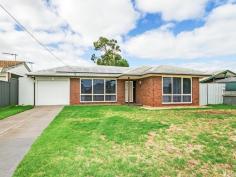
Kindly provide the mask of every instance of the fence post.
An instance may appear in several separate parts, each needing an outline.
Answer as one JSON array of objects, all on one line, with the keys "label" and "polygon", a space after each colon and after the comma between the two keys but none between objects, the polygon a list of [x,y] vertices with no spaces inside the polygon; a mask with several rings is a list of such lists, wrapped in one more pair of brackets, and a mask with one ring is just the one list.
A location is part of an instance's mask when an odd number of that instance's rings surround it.
[{"label": "fence post", "polygon": [[208,95],[209,95],[208,92],[209,88],[208,90],[208,83],[205,85],[207,85],[206,89],[207,87],[207,106],[208,104],[208,98],[209,100]]}]

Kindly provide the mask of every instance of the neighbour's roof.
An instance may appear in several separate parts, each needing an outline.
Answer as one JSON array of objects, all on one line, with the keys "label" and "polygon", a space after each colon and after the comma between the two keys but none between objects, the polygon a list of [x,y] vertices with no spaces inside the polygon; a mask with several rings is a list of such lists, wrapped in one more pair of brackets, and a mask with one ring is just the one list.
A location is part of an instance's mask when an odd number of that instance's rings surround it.
[{"label": "neighbour's roof", "polygon": [[236,77],[230,77],[228,78],[227,78],[216,81],[218,83],[225,83],[236,82]]},{"label": "neighbour's roof", "polygon": [[46,70],[42,70],[37,72],[30,73],[27,75],[34,76],[70,76],[91,77],[110,77],[131,76],[143,76],[149,74],[161,74],[186,75],[207,76],[204,72],[199,71],[190,69],[163,65],[151,67],[152,66],[143,66],[134,68],[130,67],[126,67],[106,66],[99,66],[95,65],[97,66],[84,66],[86,67],[78,66],[67,66],[54,68]]},{"label": "neighbour's roof", "polygon": [[20,65],[24,65],[29,72],[32,70],[28,67],[28,66],[25,61],[18,61],[8,60],[4,60],[0,59],[0,72],[7,72],[11,69],[19,66]]},{"label": "neighbour's roof", "polygon": [[234,71],[226,70],[222,70],[220,71],[216,71],[212,73],[211,73],[209,77],[206,77],[202,79],[201,80],[202,83],[211,82],[213,79],[213,81],[215,80],[222,79],[230,77],[235,77],[236,75],[236,73],[232,72]]},{"label": "neighbour's roof", "polygon": [[17,65],[22,64],[25,62],[23,61],[18,61],[4,60],[0,60],[0,68],[5,68],[12,67]]}]

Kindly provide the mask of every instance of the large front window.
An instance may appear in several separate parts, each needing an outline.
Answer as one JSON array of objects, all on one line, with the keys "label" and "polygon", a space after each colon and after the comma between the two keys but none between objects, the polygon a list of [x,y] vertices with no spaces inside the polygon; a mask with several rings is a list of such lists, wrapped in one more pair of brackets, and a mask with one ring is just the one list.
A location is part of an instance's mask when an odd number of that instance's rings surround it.
[{"label": "large front window", "polygon": [[192,101],[192,95],[191,82],[192,82],[191,78],[175,77],[163,77],[163,97],[162,102],[165,103],[191,103]]},{"label": "large front window", "polygon": [[116,80],[104,79],[81,79],[81,95],[80,93],[81,101],[84,102],[112,102],[116,101]]}]

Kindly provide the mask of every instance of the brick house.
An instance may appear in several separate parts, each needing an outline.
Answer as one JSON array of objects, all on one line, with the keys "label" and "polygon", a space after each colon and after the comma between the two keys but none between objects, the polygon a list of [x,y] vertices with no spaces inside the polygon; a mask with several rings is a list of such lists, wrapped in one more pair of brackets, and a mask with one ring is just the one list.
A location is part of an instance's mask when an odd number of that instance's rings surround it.
[{"label": "brick house", "polygon": [[39,105],[66,105],[89,104],[121,104],[132,103],[136,104],[156,107],[157,106],[184,105],[195,106],[199,106],[199,79],[207,76],[202,72],[194,70],[170,66],[159,66],[153,67],[145,66],[133,68],[106,66],[79,67],[71,66],[65,66],[67,67],[62,67],[30,73],[28,75],[30,79],[35,80],[34,89],[34,104]]}]

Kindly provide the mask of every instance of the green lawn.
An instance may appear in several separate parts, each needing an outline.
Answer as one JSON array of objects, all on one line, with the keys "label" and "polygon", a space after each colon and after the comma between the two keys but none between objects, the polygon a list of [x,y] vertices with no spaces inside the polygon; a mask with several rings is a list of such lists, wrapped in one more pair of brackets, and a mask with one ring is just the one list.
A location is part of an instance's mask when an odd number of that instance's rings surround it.
[{"label": "green lawn", "polygon": [[236,107],[218,106],[207,109],[173,110],[145,110],[139,107],[127,106],[68,106],[59,114],[33,145],[31,149],[20,164],[15,172],[14,176],[64,176],[110,176],[145,176],[149,177],[164,176],[210,176],[236,176]]},{"label": "green lawn", "polygon": [[8,117],[19,113],[30,109],[33,107],[31,106],[10,106],[6,107],[0,107],[0,120]]}]

